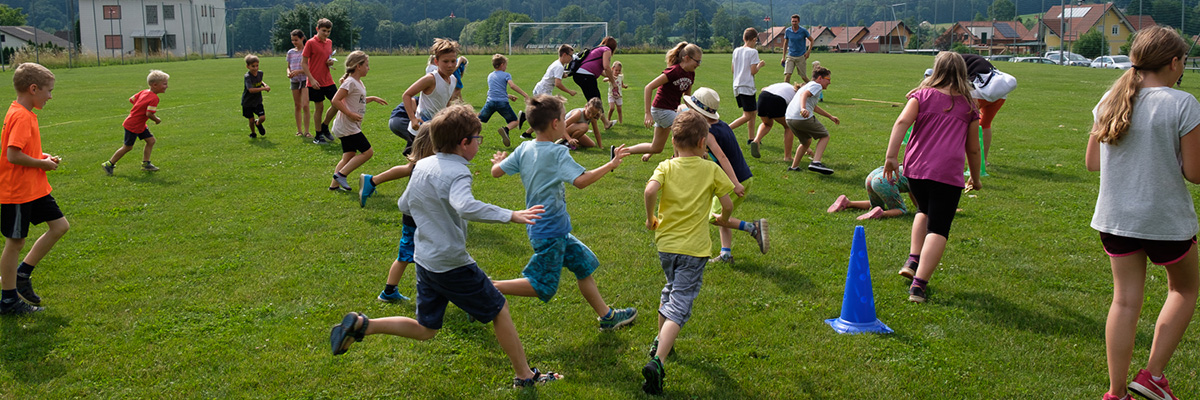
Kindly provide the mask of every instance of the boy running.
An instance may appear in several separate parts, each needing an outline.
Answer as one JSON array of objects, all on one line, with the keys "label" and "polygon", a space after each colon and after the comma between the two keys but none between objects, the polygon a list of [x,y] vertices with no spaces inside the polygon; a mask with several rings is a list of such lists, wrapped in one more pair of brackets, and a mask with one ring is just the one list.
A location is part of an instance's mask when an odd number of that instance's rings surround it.
[{"label": "boy running", "polygon": [[161,123],[161,119],[155,115],[159,101],[158,94],[164,93],[168,86],[169,75],[159,70],[152,70],[147,77],[148,89],[139,92],[129,98],[129,102],[133,104],[129,115],[124,121],[123,125],[125,134],[123,144],[108,161],[102,163],[102,167],[108,176],[112,176],[116,164],[126,153],[130,151],[138,139],[144,140],[145,144],[142,169],[146,171],[156,171],[160,170],[150,162],[152,150],[156,140],[146,125],[147,120],[152,120],[157,124]]}]

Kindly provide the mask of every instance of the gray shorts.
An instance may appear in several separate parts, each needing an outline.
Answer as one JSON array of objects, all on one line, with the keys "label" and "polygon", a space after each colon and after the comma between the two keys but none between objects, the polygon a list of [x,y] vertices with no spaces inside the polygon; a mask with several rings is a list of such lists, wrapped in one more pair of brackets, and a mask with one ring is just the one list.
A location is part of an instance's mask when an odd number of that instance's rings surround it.
[{"label": "gray shorts", "polygon": [[804,80],[807,81],[807,56],[801,56],[797,57],[785,56],[784,73],[789,75],[793,73],[793,71],[798,71],[801,77],[804,77]]},{"label": "gray shorts", "polygon": [[703,273],[707,262],[707,258],[671,253],[659,252],[660,261],[667,280],[661,293],[659,313],[669,320],[683,326],[691,316],[692,306],[699,293],[702,283]]},{"label": "gray shorts", "polygon": [[676,110],[656,108],[652,107],[651,110],[651,116],[655,127],[670,128],[673,124],[674,120],[678,114]]},{"label": "gray shorts", "polygon": [[823,124],[818,122],[815,113],[812,117],[804,120],[790,119],[786,120],[788,126],[792,131],[796,138],[802,141],[806,141],[814,139],[820,139],[828,137],[829,133]]}]

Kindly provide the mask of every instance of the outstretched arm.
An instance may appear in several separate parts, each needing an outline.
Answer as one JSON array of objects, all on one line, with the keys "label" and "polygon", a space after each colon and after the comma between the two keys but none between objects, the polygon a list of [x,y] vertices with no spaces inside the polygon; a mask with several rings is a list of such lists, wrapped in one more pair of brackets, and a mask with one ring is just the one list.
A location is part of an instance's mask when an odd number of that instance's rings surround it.
[{"label": "outstretched arm", "polygon": [[622,159],[630,154],[627,148],[623,144],[615,149],[616,156],[607,163],[597,168],[582,174],[573,181],[573,185],[580,189],[583,189],[595,182],[608,173],[616,169],[620,164]]},{"label": "outstretched arm", "polygon": [[918,99],[912,98],[908,102],[893,126],[889,140],[885,157],[884,170],[884,176],[890,183],[895,184],[898,178],[897,176],[899,164],[898,159],[898,155],[900,146],[906,131],[911,127],[917,116],[919,109]]},{"label": "outstretched arm", "polygon": [[648,230],[655,230],[658,226],[659,222],[655,215],[655,208],[657,201],[657,195],[662,183],[652,180],[647,183],[644,193],[644,199],[646,214],[646,226]]}]

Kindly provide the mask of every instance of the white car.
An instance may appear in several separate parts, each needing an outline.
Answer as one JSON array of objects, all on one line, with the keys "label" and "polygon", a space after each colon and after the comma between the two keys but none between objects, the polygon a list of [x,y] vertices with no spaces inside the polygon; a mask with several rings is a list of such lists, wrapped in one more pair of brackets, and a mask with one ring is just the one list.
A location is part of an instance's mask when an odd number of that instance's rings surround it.
[{"label": "white car", "polygon": [[1125,70],[1132,67],[1132,63],[1128,56],[1122,55],[1116,55],[1112,56],[1102,56],[1098,57],[1091,62],[1090,67],[1093,68],[1116,69]]},{"label": "white car", "polygon": [[[1078,54],[1070,52],[1062,51],[1061,56],[1066,59],[1066,65],[1079,66],[1090,66],[1091,60]],[[1045,53],[1044,57],[1060,65],[1064,64],[1062,60],[1060,60],[1060,51],[1050,51]]]},{"label": "white car", "polygon": [[1044,64],[1056,64],[1056,63],[1046,58],[1042,57],[1016,57],[1011,60],[1011,62],[1033,63]]}]

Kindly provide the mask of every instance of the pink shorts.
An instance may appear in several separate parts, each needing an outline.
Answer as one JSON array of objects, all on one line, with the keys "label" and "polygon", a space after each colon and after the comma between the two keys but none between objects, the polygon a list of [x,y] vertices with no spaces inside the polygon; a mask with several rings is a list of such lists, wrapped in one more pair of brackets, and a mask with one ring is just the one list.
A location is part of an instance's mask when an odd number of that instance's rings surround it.
[{"label": "pink shorts", "polygon": [[1163,241],[1132,238],[1100,232],[1101,241],[1106,253],[1111,257],[1122,257],[1131,255],[1143,250],[1152,263],[1159,265],[1170,265],[1180,261],[1187,255],[1196,241],[1196,235],[1189,240],[1177,241]]}]

